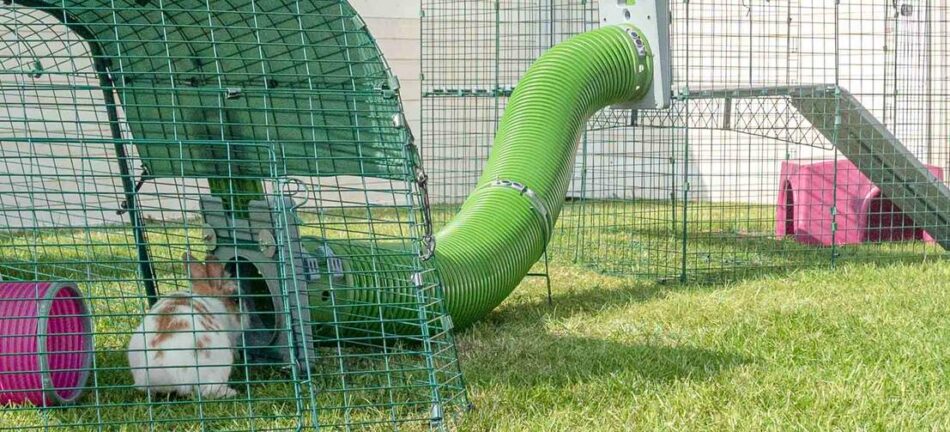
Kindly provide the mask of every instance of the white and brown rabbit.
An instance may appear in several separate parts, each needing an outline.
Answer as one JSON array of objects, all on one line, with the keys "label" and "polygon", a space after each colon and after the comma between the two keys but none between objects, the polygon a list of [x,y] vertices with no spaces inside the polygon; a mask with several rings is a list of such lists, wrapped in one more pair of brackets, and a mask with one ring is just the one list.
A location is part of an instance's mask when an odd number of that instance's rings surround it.
[{"label": "white and brown rabbit", "polygon": [[206,398],[228,398],[238,394],[228,384],[236,353],[237,341],[247,324],[236,300],[237,286],[216,257],[208,256],[203,264],[187,253],[184,259],[190,272],[191,292],[175,292],[156,302],[132,336],[128,348],[128,358],[136,388],[151,393],[176,393],[182,396],[188,396],[195,392]]}]

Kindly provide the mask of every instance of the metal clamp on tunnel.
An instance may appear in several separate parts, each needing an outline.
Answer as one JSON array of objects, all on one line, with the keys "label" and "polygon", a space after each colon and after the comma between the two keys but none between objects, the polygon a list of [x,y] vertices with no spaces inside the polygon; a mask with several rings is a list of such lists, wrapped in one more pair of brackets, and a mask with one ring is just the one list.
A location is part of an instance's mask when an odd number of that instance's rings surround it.
[{"label": "metal clamp on tunnel", "polygon": [[538,213],[542,220],[543,234],[543,246],[546,248],[548,240],[550,239],[553,232],[554,224],[553,216],[542,201],[535,192],[525,185],[514,181],[506,180],[496,180],[486,185],[486,187],[497,187],[508,188],[517,190],[520,194],[528,200],[532,208]]},{"label": "metal clamp on tunnel", "polygon": [[630,37],[639,57],[649,61],[644,61],[645,72],[652,76],[652,82],[646,86],[643,96],[635,100],[616,105],[613,108],[634,109],[660,109],[667,108],[671,105],[672,71],[672,58],[670,34],[670,15],[669,0],[642,0],[636,1],[614,0],[604,0],[599,2],[601,24],[605,26],[624,25],[625,31]]}]

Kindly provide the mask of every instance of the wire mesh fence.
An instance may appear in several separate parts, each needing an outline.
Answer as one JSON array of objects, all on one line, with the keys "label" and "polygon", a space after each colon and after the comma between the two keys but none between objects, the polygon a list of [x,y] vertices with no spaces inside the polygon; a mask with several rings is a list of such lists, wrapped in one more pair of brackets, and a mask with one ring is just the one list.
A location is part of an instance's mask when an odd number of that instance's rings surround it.
[{"label": "wire mesh fence", "polygon": [[[715,281],[747,275],[851,261],[944,258],[950,201],[946,189],[950,150],[947,113],[947,5],[932,1],[689,1],[670,0],[674,82],[672,107],[664,110],[603,110],[589,121],[576,162],[571,190],[549,252],[557,261],[578,263],[601,271],[663,279]],[[422,26],[423,108],[423,153],[434,183],[432,200],[450,215],[475,183],[508,96],[531,59],[559,41],[600,25],[598,2],[562,0],[461,1],[424,0]]]},{"label": "wire mesh fence", "polygon": [[[0,399],[1,430],[130,430],[443,429],[467,404],[448,315],[432,258],[432,223],[444,223],[476,184],[505,104],[522,73],[547,47],[600,25],[597,3],[584,0],[422,1],[423,153],[435,187],[428,184],[399,102],[399,87],[360,17],[343,0],[159,2],[135,1],[21,0],[0,5],[0,244]],[[589,122],[575,165],[573,184],[549,253],[560,262],[577,262],[603,271],[665,279],[713,280],[843,262],[943,259],[950,239],[950,129],[947,124],[947,7],[935,1],[672,1],[673,105],[665,110],[603,110]]]},{"label": "wire mesh fence", "polygon": [[167,3],[132,1],[19,1],[0,5],[0,245],[0,329],[0,430],[291,430],[298,429],[441,430],[467,401],[437,278],[425,260],[429,222],[419,178],[418,154],[403,120],[398,85],[363,23],[345,1],[229,1]]}]

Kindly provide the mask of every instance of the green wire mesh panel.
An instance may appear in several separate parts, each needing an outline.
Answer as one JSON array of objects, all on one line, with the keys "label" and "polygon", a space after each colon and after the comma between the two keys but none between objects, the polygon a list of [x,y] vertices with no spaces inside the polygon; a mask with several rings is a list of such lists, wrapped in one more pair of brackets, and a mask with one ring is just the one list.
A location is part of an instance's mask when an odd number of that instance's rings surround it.
[{"label": "green wire mesh panel", "polygon": [[[947,5],[925,0],[885,4],[868,0],[767,2],[691,1],[670,0],[674,83],[674,104],[667,110],[603,110],[590,121],[576,162],[574,182],[549,251],[555,260],[578,263],[600,271],[653,278],[710,281],[857,260],[889,261],[948,256],[933,239],[950,224],[944,187],[950,167],[950,131],[947,118]],[[532,59],[561,39],[599,26],[598,2],[558,0],[516,0],[492,2],[424,0],[422,26],[423,105],[422,112],[424,157],[434,180],[433,200],[449,215],[475,183],[509,92]],[[919,161],[938,176],[927,178]],[[797,190],[781,192],[792,183]]]},{"label": "green wire mesh panel", "polygon": [[[940,84],[926,90],[909,72],[931,69],[933,84],[945,79],[945,54],[933,45],[945,37],[946,27],[935,25],[926,31],[927,22],[937,23],[947,7],[931,2],[905,2],[903,8],[863,1],[832,3],[798,1],[785,4],[754,3],[734,6],[726,2],[674,3],[674,29],[676,88],[686,116],[676,121],[689,129],[687,147],[686,236],[688,242],[685,274],[709,278],[827,265],[848,260],[870,260],[878,262],[947,256],[942,248],[924,239],[945,229],[949,209],[940,202],[938,177],[913,177],[905,175],[918,163],[928,164],[934,174],[947,169],[947,160],[933,155],[950,153],[945,117],[925,114],[939,112]],[[919,200],[903,200],[904,188],[919,191]],[[899,113],[903,120],[889,120],[888,109]],[[884,89],[898,84],[905,96]],[[914,31],[904,28],[914,21]]]},{"label": "green wire mesh panel", "polygon": [[[570,37],[598,27],[597,3],[570,0],[489,2],[425,0],[423,4],[422,37],[423,98],[422,115],[423,156],[432,178],[431,198],[435,205],[437,222],[447,221],[471,190],[488,156],[497,123],[518,80],[534,59],[547,49]],[[675,256],[679,239],[670,235],[670,208],[666,206],[634,206],[634,201],[640,198],[669,199],[671,192],[670,185],[662,181],[645,186],[634,195],[627,179],[618,183],[613,182],[624,170],[648,173],[676,169],[667,165],[669,148],[661,144],[644,149],[645,157],[636,159],[626,146],[639,131],[624,127],[629,121],[628,113],[606,110],[594,115],[582,140],[567,204],[560,215],[558,232],[548,249],[555,259],[590,263],[611,271],[629,271],[631,263],[644,267],[648,262],[661,267],[641,268],[636,272],[666,274],[678,268]],[[635,240],[621,228],[635,219],[646,236]]]},{"label": "green wire mesh panel", "polygon": [[[462,202],[476,182],[491,145],[496,127],[508,97],[521,75],[542,52],[567,38],[599,27],[598,3],[571,0],[511,1],[492,2],[425,0],[423,4],[422,35],[423,96],[422,129],[423,152],[433,185],[431,197],[437,210],[435,220],[444,222]],[[677,166],[669,162],[675,148],[672,132],[665,141],[641,146],[635,154],[628,144],[643,137],[643,130],[626,127],[631,121],[630,113],[609,109],[597,113],[588,124],[575,165],[573,182],[549,251],[555,260],[586,263],[604,271],[647,274],[662,278],[677,274],[681,239],[673,235],[675,216],[670,205]]]},{"label": "green wire mesh panel", "polygon": [[[345,1],[184,1],[171,4],[146,1],[25,1],[0,6],[0,94],[3,102],[0,111],[0,273],[4,281],[72,281],[82,293],[92,319],[91,345],[89,374],[75,403],[59,406],[12,405],[0,411],[0,430],[147,430],[440,429],[467,404],[451,331],[436,278],[426,260],[430,226],[418,156],[402,115],[398,86],[362,20]],[[377,270],[399,261],[399,272]],[[0,352],[5,362],[23,355]],[[359,297],[360,305],[338,300]],[[154,327],[136,330],[143,320]]]}]

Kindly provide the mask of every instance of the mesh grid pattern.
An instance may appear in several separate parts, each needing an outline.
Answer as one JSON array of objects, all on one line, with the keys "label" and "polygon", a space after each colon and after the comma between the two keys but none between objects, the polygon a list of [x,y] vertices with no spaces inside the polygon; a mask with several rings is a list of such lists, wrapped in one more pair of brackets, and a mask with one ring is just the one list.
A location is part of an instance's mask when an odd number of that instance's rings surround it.
[{"label": "mesh grid pattern", "polygon": [[[549,252],[556,261],[577,263],[606,272],[667,279],[715,281],[747,275],[858,260],[922,259],[948,256],[937,243],[950,222],[945,190],[950,151],[947,123],[946,5],[926,0],[901,2],[847,1],[736,2],[671,0],[673,102],[670,109],[631,111],[605,109],[590,120],[576,163],[574,181]],[[488,2],[423,1],[423,153],[434,180],[433,198],[449,216],[469,192],[490,149],[492,135],[507,98],[518,77],[538,54],[563,39],[599,26],[598,2],[523,0]],[[914,160],[926,165],[934,176],[930,178]],[[791,185],[801,190],[782,192]]]},{"label": "mesh grid pattern", "polygon": [[[74,405],[43,408],[12,406],[0,413],[1,430],[141,430],[442,429],[467,401],[436,275],[422,258],[426,223],[422,191],[416,181],[419,160],[404,124],[398,88],[364,23],[345,1],[232,1],[165,2],[117,1],[26,1],[0,6],[0,96],[0,227],[0,273],[4,281],[72,281],[84,295],[93,324],[90,376]],[[209,277],[234,286],[232,315],[247,320],[246,327],[225,329],[236,352],[227,382],[215,381],[201,368],[188,396],[136,391],[125,351],[139,324],[150,317],[197,328],[209,315],[160,309],[164,299],[200,277],[185,252],[202,260],[211,253],[228,273]],[[160,332],[148,336],[152,359],[176,355],[215,356],[201,332],[195,331],[189,348],[162,348]],[[229,385],[237,396],[219,399],[201,388],[210,385]]]}]

